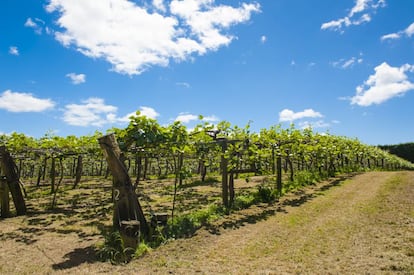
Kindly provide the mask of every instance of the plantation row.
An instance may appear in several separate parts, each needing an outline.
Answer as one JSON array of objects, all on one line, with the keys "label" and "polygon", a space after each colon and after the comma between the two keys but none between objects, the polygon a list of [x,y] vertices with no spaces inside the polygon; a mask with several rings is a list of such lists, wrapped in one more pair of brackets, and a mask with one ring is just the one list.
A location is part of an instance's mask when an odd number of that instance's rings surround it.
[{"label": "plantation row", "polygon": [[[237,177],[241,173],[251,173],[265,175],[276,174],[282,169],[290,182],[311,180],[316,177],[320,178],[332,176],[338,173],[359,171],[367,169],[382,169],[386,170],[403,169],[413,169],[413,164],[373,146],[367,146],[354,139],[313,132],[311,129],[297,130],[293,126],[287,129],[276,126],[262,130],[258,133],[251,133],[248,125],[243,129],[224,121],[214,126],[208,123],[202,123],[189,132],[185,126],[178,122],[165,126],[159,125],[156,120],[136,115],[125,129],[112,128],[110,131],[115,133],[120,147],[123,152],[123,159],[130,175],[134,177],[137,185],[141,179],[159,178],[176,178],[180,186],[185,179],[198,175],[203,182],[207,175],[222,175],[222,182],[231,181],[228,177]],[[37,139],[18,133],[0,136],[0,144],[4,145],[14,158],[21,178],[40,185],[43,180],[51,184],[51,192],[55,187],[55,180],[66,178],[74,178],[74,188],[83,176],[108,176],[109,170],[97,140],[103,134],[96,131],[93,135],[78,137],[74,136],[62,137],[49,134]]]},{"label": "plantation row", "polygon": [[[58,203],[71,187],[76,188],[83,178],[82,187],[90,186],[89,177],[107,177],[112,173],[113,232],[105,237],[105,244],[97,255],[104,260],[109,259],[116,262],[130,259],[130,255],[125,255],[125,248],[137,249],[140,240],[150,242],[150,246],[157,247],[169,238],[189,236],[204,224],[208,224],[210,219],[263,202],[270,203],[289,191],[338,174],[377,169],[382,170],[414,169],[414,164],[373,146],[367,146],[354,139],[313,132],[311,129],[297,130],[293,125],[286,130],[277,125],[253,134],[248,127],[240,128],[224,121],[217,124],[201,123],[191,131],[177,121],[167,126],[161,126],[155,120],[135,115],[125,129],[112,128],[110,136],[97,132],[92,135],[79,137],[72,136],[61,137],[50,134],[38,139],[21,134],[0,135],[0,206],[0,218],[10,217],[9,190],[13,199],[17,215],[25,215],[27,210],[23,193],[27,190],[20,187],[21,183],[30,184],[28,199],[43,197],[50,201],[46,209],[54,209],[56,205],[70,209],[76,204],[77,196],[70,198],[71,203],[66,206]],[[248,183],[250,176],[264,176],[246,189],[243,182],[234,180],[243,176]],[[115,238],[119,251],[114,254],[111,238]],[[193,187],[210,187],[210,191],[196,191]],[[105,208],[105,203],[99,200],[95,210]],[[95,193],[101,195],[104,188],[100,188]],[[144,208],[140,206],[140,201],[145,203]],[[50,190],[46,195],[45,188]]]}]

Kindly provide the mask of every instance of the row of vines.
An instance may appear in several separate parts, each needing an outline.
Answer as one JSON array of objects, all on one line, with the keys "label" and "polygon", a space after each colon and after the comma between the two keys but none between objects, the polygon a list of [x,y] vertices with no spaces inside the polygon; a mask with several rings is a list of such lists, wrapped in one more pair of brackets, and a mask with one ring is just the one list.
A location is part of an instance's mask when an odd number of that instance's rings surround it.
[{"label": "row of vines", "polygon": [[[62,137],[49,133],[40,138],[35,138],[18,133],[0,135],[0,218],[9,217],[9,190],[13,199],[17,215],[25,215],[27,210],[21,189],[25,192],[25,185],[30,184],[29,190],[50,190],[47,196],[51,198],[50,210],[56,208],[58,195],[60,186],[65,185],[65,190],[88,186],[92,180],[106,178],[112,174],[113,232],[105,237],[105,243],[98,253],[103,260],[109,259],[116,262],[128,261],[131,257],[124,248],[139,252],[139,239],[151,242],[154,248],[167,239],[190,235],[212,216],[224,214],[262,202],[271,202],[290,190],[341,174],[373,170],[391,170],[414,169],[414,164],[374,146],[364,145],[356,139],[316,132],[311,129],[296,129],[293,125],[286,129],[278,125],[253,133],[248,125],[242,128],[223,121],[215,125],[205,122],[200,115],[200,123],[191,131],[178,121],[166,126],[161,125],[155,120],[138,114],[130,118],[130,124],[125,129],[111,128],[108,135],[99,132],[81,137],[72,136]],[[186,188],[196,184],[212,185],[221,181],[221,193],[216,191],[213,204],[184,207],[183,200]],[[163,212],[155,213],[151,207],[146,187],[157,189],[160,183],[165,185],[160,193],[172,200],[163,211],[171,209],[171,214]],[[257,185],[257,191],[247,191],[235,188],[235,180],[243,176],[247,182],[250,176],[263,176],[262,184]],[[139,200],[145,200],[146,212],[141,207]],[[115,247],[120,248],[118,253],[113,253]]]},{"label": "row of vines", "polygon": [[[198,176],[202,182],[209,176],[221,177],[223,185],[223,203],[227,206],[231,203],[232,195],[231,181],[242,173],[253,173],[257,175],[279,175],[275,182],[281,189],[282,173],[284,181],[304,181],[329,177],[337,174],[372,169],[392,170],[397,169],[413,169],[413,164],[373,146],[367,146],[355,139],[314,132],[310,129],[298,130],[293,125],[285,130],[279,125],[263,129],[259,133],[251,132],[249,126],[241,128],[224,121],[214,125],[204,122],[200,116],[200,124],[190,131],[178,121],[166,126],[160,126],[156,120],[137,115],[132,117],[128,126],[123,129],[114,128],[109,131],[115,133],[120,147],[123,152],[122,157],[129,173],[135,180],[135,186],[139,185],[139,180],[173,178],[180,187],[186,179]],[[79,137],[74,136],[60,137],[49,133],[38,139],[18,133],[7,135],[0,135],[0,144],[5,145],[14,158],[20,178],[27,182],[38,185],[44,182],[50,184],[52,193],[56,191],[57,185],[65,178],[73,178],[73,188],[77,186],[82,177],[108,176],[109,170],[97,140],[103,133],[96,132],[91,135]]]}]

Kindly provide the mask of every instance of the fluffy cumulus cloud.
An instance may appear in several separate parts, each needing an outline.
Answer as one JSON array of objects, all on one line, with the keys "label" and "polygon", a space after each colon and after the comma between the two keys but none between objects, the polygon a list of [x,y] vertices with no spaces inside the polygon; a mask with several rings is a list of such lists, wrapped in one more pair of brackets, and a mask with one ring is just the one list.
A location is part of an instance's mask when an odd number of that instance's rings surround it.
[{"label": "fluffy cumulus cloud", "polygon": [[[63,119],[67,124],[75,126],[82,126],[86,127],[88,126],[101,127],[106,124],[118,124],[127,123],[131,120],[129,118],[136,115],[136,112],[133,112],[121,117],[117,115],[118,107],[111,105],[106,105],[104,99],[98,98],[89,98],[89,99],[82,101],[81,104],[70,104],[66,105],[64,110]],[[144,116],[154,119],[160,115],[151,107],[142,106],[139,108],[140,116]]]},{"label": "fluffy cumulus cloud", "polygon": [[397,33],[392,33],[385,35],[384,34],[381,38],[382,41],[387,40],[391,40],[398,39],[404,36],[408,37],[409,39],[414,33],[414,23],[413,21],[406,29],[396,32]]},{"label": "fluffy cumulus cloud", "polygon": [[235,38],[226,32],[231,26],[249,21],[253,13],[260,11],[260,5],[256,3],[241,3],[239,7],[234,7],[227,5],[216,5],[213,0],[174,0],[170,1],[156,0],[137,1],[123,0],[51,0],[46,7],[47,11],[58,15],[57,24],[60,30],[55,32],[55,38],[66,47],[73,47],[85,55],[92,58],[102,58],[112,64],[113,70],[119,73],[131,75],[139,74],[152,66],[167,66],[171,60],[180,61],[190,59],[195,55],[201,55],[227,45]]},{"label": "fluffy cumulus cloud", "polygon": [[[141,106],[140,108],[139,106],[139,116],[144,116],[148,118],[155,119],[160,115],[156,110],[150,107],[145,106]],[[119,119],[120,122],[128,122],[130,121],[130,117],[132,117],[136,116],[136,112],[132,112]]]},{"label": "fluffy cumulus cloud", "polygon": [[192,114],[185,113],[181,113],[176,117],[175,121],[179,121],[183,123],[188,123],[192,121],[198,120],[199,116]]},{"label": "fluffy cumulus cloud", "polygon": [[368,78],[364,83],[356,88],[356,95],[351,98],[351,104],[355,104],[361,106],[369,106],[373,104],[380,104],[394,97],[403,95],[407,92],[414,89],[414,83],[410,81],[408,73],[414,73],[414,65],[406,64],[399,67],[393,67],[384,62],[375,68],[375,73]]},{"label": "fluffy cumulus cloud", "polygon": [[179,121],[186,124],[190,123],[191,121],[195,121],[200,119],[200,117],[202,121],[209,122],[215,122],[219,121],[219,119],[218,117],[214,115],[210,116],[201,116],[188,113],[181,113],[173,120],[175,121]]},{"label": "fluffy cumulus cloud", "polygon": [[13,55],[18,56],[19,54],[18,48],[15,46],[10,46],[9,49],[9,54]]},{"label": "fluffy cumulus cloud", "polygon": [[68,77],[71,81],[73,84],[77,85],[83,83],[87,82],[86,81],[86,75],[84,74],[80,74],[70,73],[65,76]]},{"label": "fluffy cumulus cloud", "polygon": [[66,105],[64,111],[63,120],[70,125],[77,126],[94,126],[99,127],[105,124],[117,121],[116,111],[117,113],[117,107],[110,105],[106,105],[103,99],[99,98],[90,98],[81,102],[83,104],[70,104]]},{"label": "fluffy cumulus cloud", "polygon": [[140,113],[140,115],[145,116],[152,119],[156,119],[160,114],[153,109],[153,108],[145,106],[141,106],[139,109]]},{"label": "fluffy cumulus cloud", "polygon": [[371,16],[377,9],[385,6],[386,4],[385,0],[356,0],[354,6],[345,17],[330,21],[322,24],[321,27],[322,30],[329,30],[340,31],[342,32],[344,27],[348,27],[354,25],[359,25],[371,21]]},{"label": "fluffy cumulus cloud", "polygon": [[[80,104],[72,104],[66,105],[64,111],[63,120],[70,125],[77,126],[85,126],[83,127],[91,126],[100,127],[106,124],[121,124],[130,122],[130,117],[136,116],[136,112],[133,112],[121,117],[118,116],[117,113],[118,108],[116,106],[110,105],[105,104],[104,100],[100,98],[90,98],[85,100]],[[160,115],[153,109],[149,107],[141,106],[139,110],[140,112],[140,116],[146,116],[154,119]]]},{"label": "fluffy cumulus cloud", "polygon": [[312,109],[306,109],[303,111],[299,112],[295,112],[289,109],[283,109],[279,114],[279,121],[282,122],[292,122],[296,120],[307,118],[320,118],[324,116],[321,113],[317,112]]},{"label": "fluffy cumulus cloud", "polygon": [[10,112],[41,112],[46,110],[51,109],[56,105],[51,99],[41,99],[36,97],[29,93],[12,92],[11,90],[5,90],[0,96],[0,109],[4,109]]}]

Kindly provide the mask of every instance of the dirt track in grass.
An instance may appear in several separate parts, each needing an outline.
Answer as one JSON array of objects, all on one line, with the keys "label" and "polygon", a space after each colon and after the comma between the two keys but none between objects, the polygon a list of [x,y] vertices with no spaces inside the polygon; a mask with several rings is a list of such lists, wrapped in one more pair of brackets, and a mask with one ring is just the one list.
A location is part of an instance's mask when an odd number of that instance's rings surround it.
[{"label": "dirt track in grass", "polygon": [[[94,244],[103,238],[97,229],[101,225],[93,219],[96,210],[90,202],[89,219],[80,224],[75,215],[69,218],[63,213],[55,213],[51,216],[17,217],[0,221],[0,274],[45,274],[52,273],[85,274],[108,273],[117,274],[304,274],[414,274],[414,172],[371,172],[349,177],[339,178],[323,182],[288,195],[275,204],[255,206],[220,219],[207,228],[200,229],[192,238],[175,240],[126,265],[115,266],[97,261],[94,255]],[[88,218],[84,212],[80,217]]]}]

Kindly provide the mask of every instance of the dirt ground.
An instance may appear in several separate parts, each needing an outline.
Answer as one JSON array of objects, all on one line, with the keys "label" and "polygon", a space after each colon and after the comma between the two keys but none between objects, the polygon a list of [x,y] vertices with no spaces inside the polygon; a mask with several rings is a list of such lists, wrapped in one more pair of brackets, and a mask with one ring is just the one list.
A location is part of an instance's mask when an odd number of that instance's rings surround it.
[{"label": "dirt ground", "polygon": [[152,274],[414,274],[414,172],[372,172],[326,181],[285,196],[278,202],[271,205],[263,204],[239,211],[217,221],[207,228],[200,229],[193,237],[171,241],[146,255],[125,265],[114,265],[97,261],[95,254],[95,243],[102,241],[101,228],[109,225],[111,206],[108,196],[95,196],[93,202],[84,198],[95,189],[83,191],[76,200],[71,197],[72,210],[66,206],[52,212],[35,210],[33,215],[0,220],[0,274]]}]

